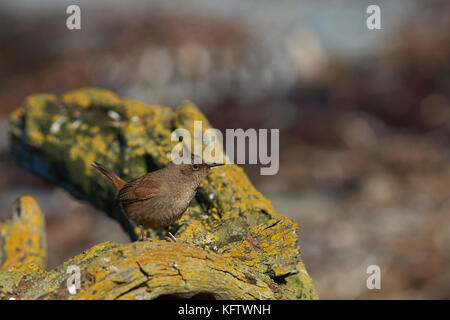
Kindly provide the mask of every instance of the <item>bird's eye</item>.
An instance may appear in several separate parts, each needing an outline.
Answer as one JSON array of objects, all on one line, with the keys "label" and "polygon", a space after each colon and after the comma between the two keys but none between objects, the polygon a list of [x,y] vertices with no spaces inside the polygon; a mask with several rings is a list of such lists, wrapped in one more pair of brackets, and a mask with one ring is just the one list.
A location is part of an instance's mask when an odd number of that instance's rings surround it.
[{"label": "bird's eye", "polygon": [[199,166],[195,164],[192,166],[193,170],[198,170],[199,168]]}]

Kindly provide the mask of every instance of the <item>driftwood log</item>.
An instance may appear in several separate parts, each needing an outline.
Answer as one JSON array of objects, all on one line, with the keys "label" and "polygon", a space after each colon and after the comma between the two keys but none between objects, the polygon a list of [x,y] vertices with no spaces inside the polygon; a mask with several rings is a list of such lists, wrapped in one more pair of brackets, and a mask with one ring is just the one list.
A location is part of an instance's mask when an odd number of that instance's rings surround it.
[{"label": "driftwood log", "polygon": [[[232,299],[314,299],[318,297],[313,284],[300,258],[297,225],[274,210],[270,201],[254,188],[242,169],[236,165],[228,165],[212,170],[185,214],[171,229],[180,242],[174,244],[159,240],[163,236],[157,230],[146,230],[153,240],[146,242],[134,242],[124,245],[107,242],[93,247],[52,270],[45,271],[46,246],[43,216],[36,201],[30,196],[23,196],[16,202],[12,220],[0,225],[0,298],[64,299],[151,299],[164,297]],[[12,153],[20,165],[56,185],[68,190],[72,195],[97,207],[121,224],[132,240],[137,240],[139,229],[127,220],[115,205],[112,185],[89,165],[95,160],[103,163],[127,180],[164,166],[169,160],[170,153],[176,142],[171,142],[171,132],[179,127],[192,131],[194,120],[202,120],[203,130],[211,128],[206,118],[192,103],[185,101],[175,112],[165,106],[149,106],[119,97],[110,91],[88,88],[66,93],[60,98],[47,94],[30,96],[22,106],[11,113],[9,120]],[[81,271],[81,285],[74,295],[69,292],[67,281],[71,274],[66,270],[75,264]]]}]

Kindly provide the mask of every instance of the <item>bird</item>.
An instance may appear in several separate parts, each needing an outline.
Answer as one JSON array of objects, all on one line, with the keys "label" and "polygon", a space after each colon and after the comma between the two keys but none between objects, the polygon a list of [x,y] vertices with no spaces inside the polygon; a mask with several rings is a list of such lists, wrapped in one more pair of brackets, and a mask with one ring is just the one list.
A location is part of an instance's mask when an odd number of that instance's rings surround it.
[{"label": "bird", "polygon": [[116,191],[116,195],[115,204],[120,206],[123,212],[127,218],[138,224],[141,234],[140,241],[146,241],[147,237],[143,227],[147,227],[166,230],[167,235],[164,240],[171,242],[177,242],[177,239],[169,232],[169,226],[180,218],[186,210],[196,194],[197,189],[201,182],[205,180],[210,169],[224,164],[215,162],[209,163],[204,161],[197,155],[191,154],[191,159],[190,163],[181,163],[176,159],[168,163],[164,168],[147,173],[140,177],[127,182],[99,162],[95,161],[90,165],[98,170],[110,180],[114,186]]}]

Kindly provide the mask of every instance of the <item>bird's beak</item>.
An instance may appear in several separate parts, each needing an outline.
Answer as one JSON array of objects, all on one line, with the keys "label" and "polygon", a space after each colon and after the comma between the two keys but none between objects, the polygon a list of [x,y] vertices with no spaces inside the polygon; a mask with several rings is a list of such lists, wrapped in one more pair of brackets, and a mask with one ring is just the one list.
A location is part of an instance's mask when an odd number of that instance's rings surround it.
[{"label": "bird's beak", "polygon": [[214,167],[224,165],[224,163],[208,163],[207,166],[211,168],[212,167]]}]

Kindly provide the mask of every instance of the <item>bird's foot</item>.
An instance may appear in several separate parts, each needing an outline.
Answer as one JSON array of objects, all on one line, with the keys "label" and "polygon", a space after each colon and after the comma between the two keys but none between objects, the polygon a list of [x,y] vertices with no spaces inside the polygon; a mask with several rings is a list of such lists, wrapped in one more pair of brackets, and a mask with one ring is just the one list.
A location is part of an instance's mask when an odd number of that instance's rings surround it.
[{"label": "bird's foot", "polygon": [[165,237],[165,240],[169,242],[175,242],[173,243],[177,242],[177,239],[169,232],[168,232],[168,236]]}]

